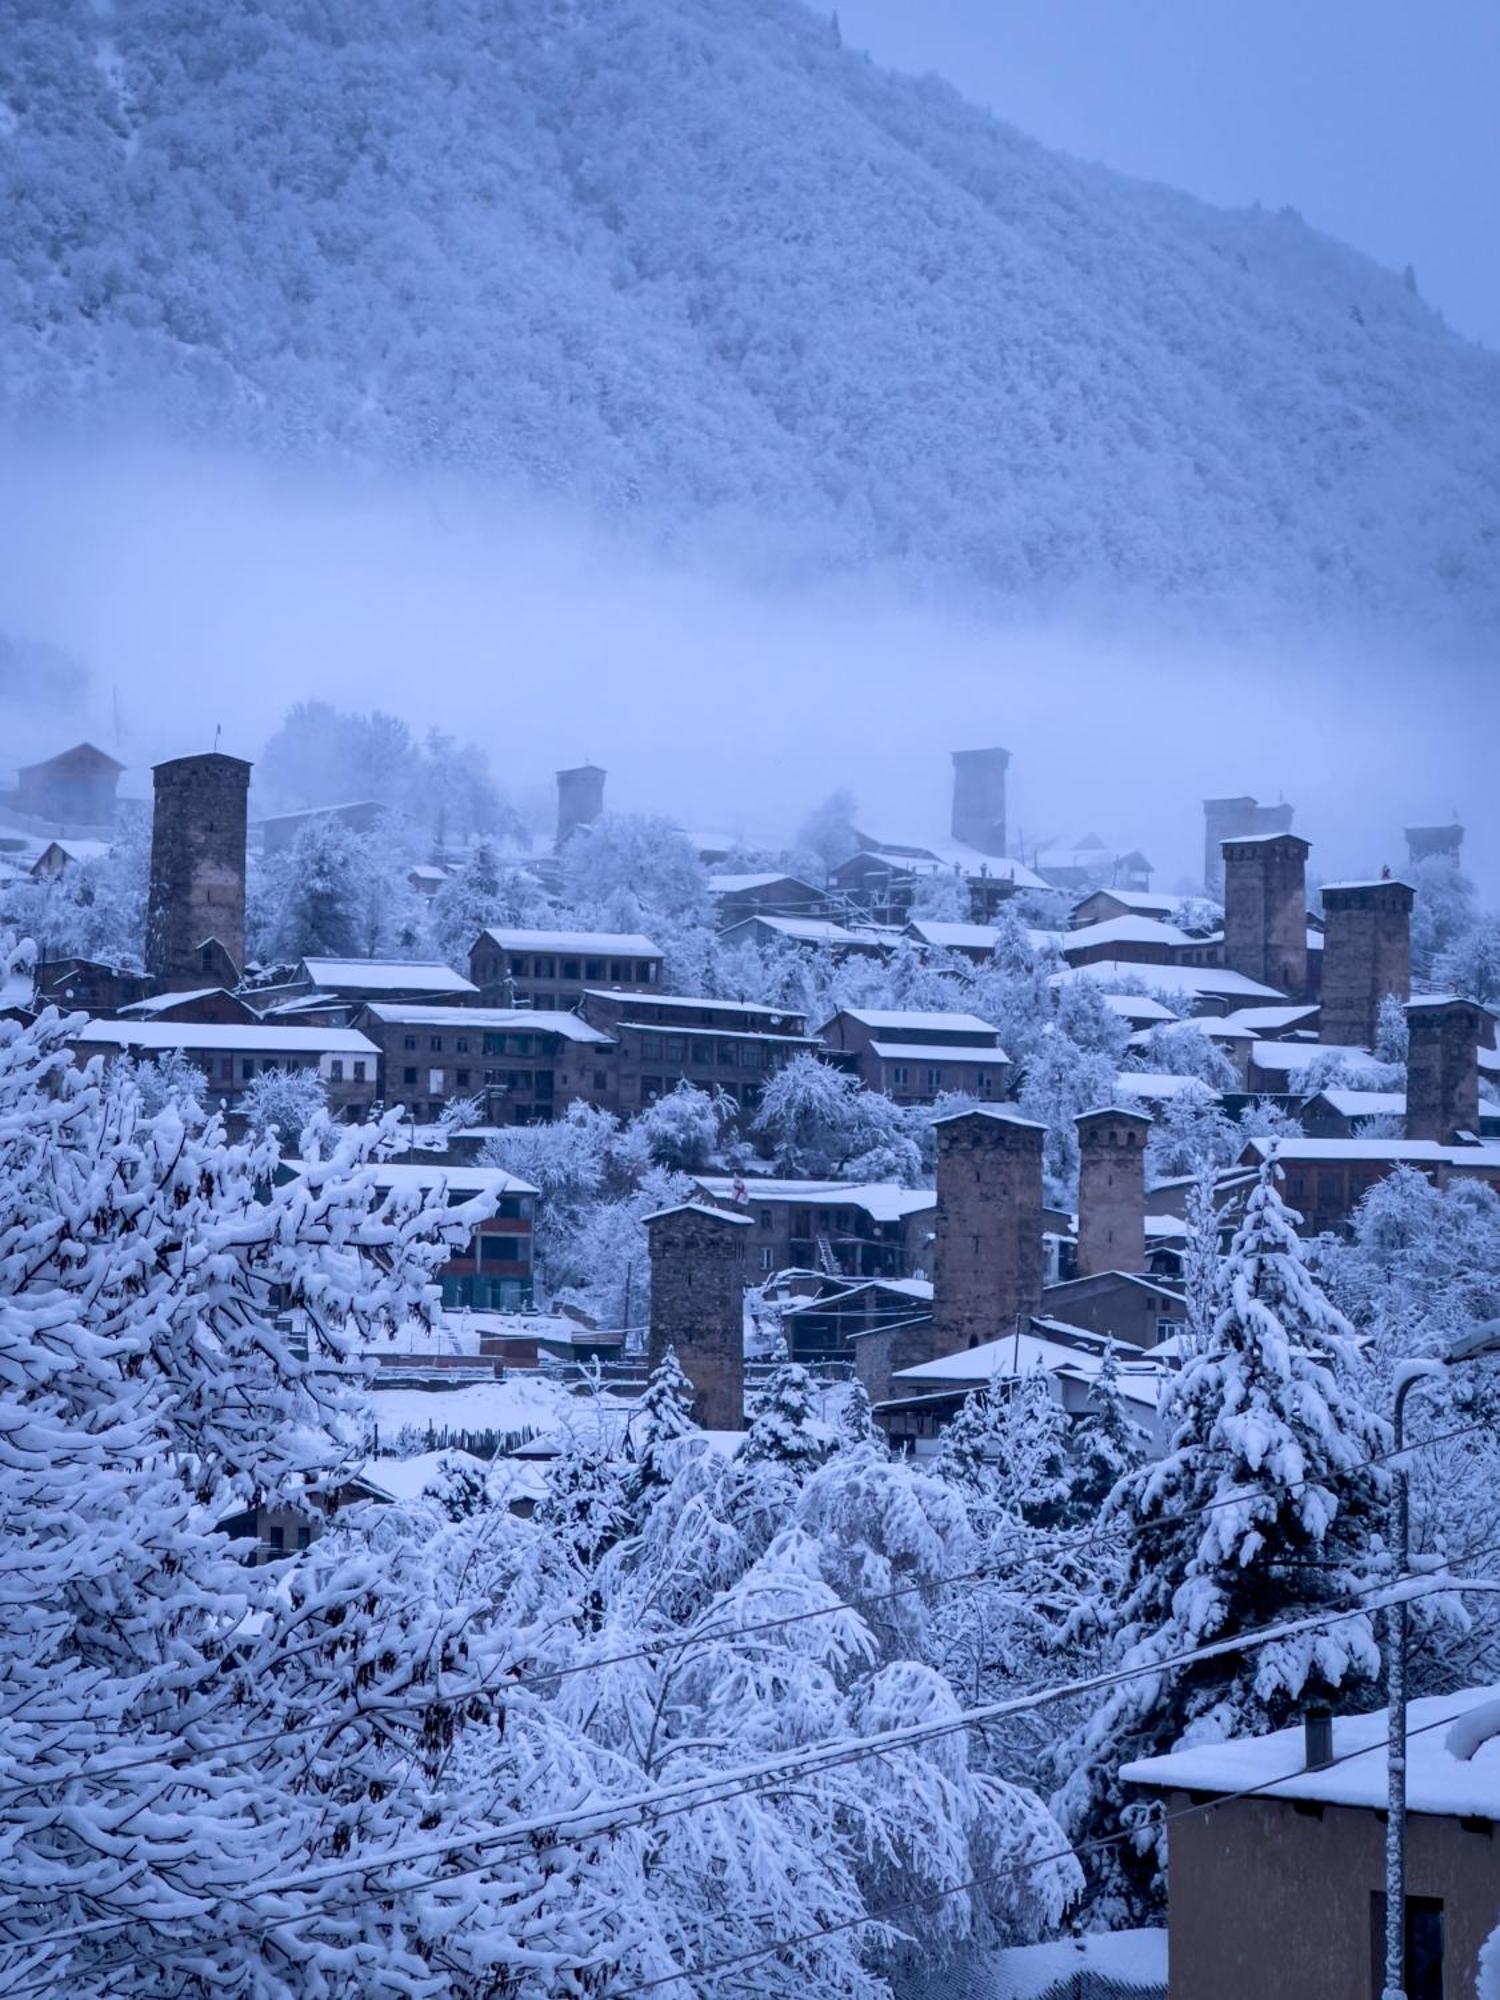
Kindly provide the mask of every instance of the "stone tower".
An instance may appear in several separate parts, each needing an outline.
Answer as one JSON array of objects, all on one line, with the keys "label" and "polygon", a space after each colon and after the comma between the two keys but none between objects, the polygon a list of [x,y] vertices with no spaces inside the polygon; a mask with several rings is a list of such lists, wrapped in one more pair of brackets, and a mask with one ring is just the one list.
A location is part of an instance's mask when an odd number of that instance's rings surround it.
[{"label": "stone tower", "polygon": [[580,827],[594,823],[602,815],[606,771],[590,763],[557,772],[557,828],[555,845],[560,850],[574,831]]},{"label": "stone tower", "polygon": [[1414,865],[1427,859],[1439,857],[1451,860],[1455,867],[1460,866],[1465,828],[1456,820],[1442,825],[1410,826],[1404,829],[1409,861]]},{"label": "stone tower", "polygon": [[1076,1121],[1080,1152],[1078,1211],[1077,1270],[1080,1277],[1111,1270],[1137,1275],[1146,1269],[1144,1152],[1152,1121],[1145,1115],[1114,1106],[1081,1113]]},{"label": "stone tower", "polygon": [[935,1120],[938,1145],[937,1194],[934,1252],[933,1357],[959,1352],[1015,1330],[1019,1316],[1040,1310],[1043,1277],[1042,1212],[1042,1152],[1045,1127],[998,1108],[984,1107]]},{"label": "stone tower", "polygon": [[953,751],[954,774],[951,821],[952,838],[989,855],[1003,858],[1007,852],[1007,773],[1011,753],[1001,748]]},{"label": "stone tower", "polygon": [[654,1368],[670,1346],[693,1386],[695,1419],[706,1429],[737,1430],[745,1428],[743,1337],[745,1273],[743,1232],[753,1226],[751,1218],[697,1203],[684,1203],[646,1217],[651,1280],[648,1358]]},{"label": "stone tower", "polygon": [[1373,1048],[1380,1000],[1392,994],[1404,1004],[1410,995],[1410,930],[1414,891],[1404,882],[1391,879],[1326,885],[1323,894],[1325,921],[1321,999],[1320,1040],[1326,1043]]},{"label": "stone tower", "polygon": [[1294,809],[1287,804],[1261,805],[1251,796],[1204,799],[1205,839],[1204,881],[1206,893],[1216,899],[1222,898],[1224,886],[1223,844],[1226,840],[1290,832]]},{"label": "stone tower", "polygon": [[1492,1031],[1491,1016],[1476,1003],[1450,995],[1411,1001],[1406,1008],[1408,1031],[1406,1137],[1452,1145],[1460,1132],[1476,1132],[1478,1116],[1478,1047]]},{"label": "stone tower", "polygon": [[153,767],[154,807],[145,953],[146,971],[159,990],[181,990],[236,981],[244,966],[247,797],[251,765],[243,760],[216,752],[171,760]]},{"label": "stone tower", "polygon": [[1295,834],[1283,832],[1241,837],[1224,841],[1225,960],[1228,967],[1296,999],[1303,998],[1307,987],[1306,863],[1311,844]]}]

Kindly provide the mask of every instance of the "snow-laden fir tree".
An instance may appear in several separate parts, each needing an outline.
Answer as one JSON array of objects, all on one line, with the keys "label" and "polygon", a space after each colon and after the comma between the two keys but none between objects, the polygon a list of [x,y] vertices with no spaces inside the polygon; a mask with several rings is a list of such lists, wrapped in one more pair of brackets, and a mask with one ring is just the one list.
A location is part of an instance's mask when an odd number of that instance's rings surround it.
[{"label": "snow-laden fir tree", "polygon": [[[1380,1666],[1374,1612],[1359,1611],[1359,1596],[1381,1572],[1386,1481],[1375,1460],[1389,1445],[1388,1427],[1360,1402],[1353,1386],[1351,1328],[1313,1281],[1269,1159],[1252,1190],[1222,1273],[1222,1302],[1207,1350],[1189,1357],[1165,1406],[1171,1441],[1163,1461],[1126,1475],[1105,1507],[1104,1524],[1129,1534],[1129,1557],[1112,1610],[1120,1665],[1142,1671],[1116,1689],[1058,1759],[1071,1773],[1054,1803],[1075,1840],[1136,1828],[1134,1843],[1100,1850],[1095,1875],[1102,1904],[1146,1912],[1159,1902],[1161,1858],[1145,1809],[1128,1804],[1117,1774],[1120,1763],[1192,1741],[1261,1733],[1281,1727],[1309,1701],[1348,1703],[1370,1694]],[[1175,1656],[1286,1618],[1352,1608],[1357,1615],[1248,1651],[1180,1665]]]},{"label": "snow-laden fir tree", "polygon": [[668,1347],[648,1378],[647,1388],[631,1420],[631,1440],[635,1462],[635,1483],[637,1495],[649,1495],[670,1480],[678,1455],[673,1447],[697,1430],[693,1415],[694,1387],[680,1366],[674,1347]]},{"label": "snow-laden fir tree", "polygon": [[862,1382],[856,1376],[847,1384],[844,1397],[839,1405],[836,1420],[837,1445],[840,1450],[868,1445],[884,1451],[887,1447],[887,1438],[874,1419],[869,1396]]},{"label": "snow-laden fir tree", "polygon": [[1060,1504],[1059,1517],[1066,1525],[1083,1526],[1095,1519],[1118,1483],[1144,1463],[1146,1439],[1139,1423],[1132,1418],[1121,1388],[1119,1351],[1112,1339],[1107,1342],[1098,1377],[1091,1387],[1085,1412],[1071,1430],[1065,1494]]},{"label": "snow-laden fir tree", "polygon": [[1218,1317],[1223,1264],[1220,1247],[1221,1218],[1216,1195],[1216,1174],[1212,1167],[1205,1166],[1195,1176],[1186,1201],[1186,1238],[1183,1255],[1184,1298],[1186,1310],[1186,1339],[1190,1351],[1202,1351],[1208,1346]]},{"label": "snow-laden fir tree", "polygon": [[788,1362],[774,1370],[756,1403],[753,1418],[737,1457],[743,1464],[772,1463],[802,1479],[826,1457],[828,1440],[816,1414],[816,1390],[811,1376],[803,1365]]}]

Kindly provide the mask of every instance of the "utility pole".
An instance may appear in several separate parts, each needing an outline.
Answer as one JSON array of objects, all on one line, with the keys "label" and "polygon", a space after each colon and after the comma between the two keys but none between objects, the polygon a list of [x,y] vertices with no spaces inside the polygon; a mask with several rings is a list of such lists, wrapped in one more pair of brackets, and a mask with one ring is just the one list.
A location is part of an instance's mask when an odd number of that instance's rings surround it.
[{"label": "utility pole", "polygon": [[[1386,1835],[1386,1903],[1384,2000],[1406,2000],[1406,1825],[1409,1616],[1404,1597],[1389,1605],[1386,1612],[1388,1805]],[[1441,1378],[1447,1368],[1500,1353],[1500,1320],[1486,1322],[1455,1343],[1439,1358],[1409,1360],[1396,1368],[1392,1418],[1393,1444],[1391,1463],[1391,1537],[1397,1583],[1405,1580],[1410,1564],[1409,1481],[1402,1459],[1406,1398],[1419,1382]]]}]

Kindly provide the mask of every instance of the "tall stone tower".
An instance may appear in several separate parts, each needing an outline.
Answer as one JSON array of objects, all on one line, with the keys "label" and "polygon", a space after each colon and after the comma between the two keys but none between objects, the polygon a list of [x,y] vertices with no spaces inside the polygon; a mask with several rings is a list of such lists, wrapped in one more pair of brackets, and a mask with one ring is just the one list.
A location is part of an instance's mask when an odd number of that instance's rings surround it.
[{"label": "tall stone tower", "polygon": [[1465,830],[1462,824],[1455,820],[1441,825],[1409,826],[1405,830],[1409,862],[1414,865],[1429,858],[1443,858],[1449,860],[1457,867],[1461,864],[1463,842]]},{"label": "tall stone tower", "polygon": [[1109,1270],[1138,1275],[1146,1269],[1144,1151],[1152,1120],[1145,1115],[1117,1107],[1104,1107],[1080,1114],[1076,1120],[1080,1152],[1077,1255],[1078,1276],[1088,1276]]},{"label": "tall stone tower", "polygon": [[1326,885],[1323,892],[1325,920],[1320,1021],[1321,1042],[1373,1048],[1380,1000],[1392,994],[1404,1004],[1410,995],[1410,925],[1415,892],[1404,882],[1391,879]]},{"label": "tall stone tower", "polygon": [[180,990],[237,979],[244,966],[247,803],[250,763],[215,752],[171,760],[154,767],[154,810],[145,954],[147,972],[160,990]]},{"label": "tall stone tower", "polygon": [[695,1389],[694,1415],[706,1429],[736,1430],[745,1428],[743,1337],[745,1273],[743,1232],[754,1225],[750,1218],[690,1201],[646,1217],[651,1279],[648,1358],[654,1368],[670,1346]]},{"label": "tall stone tower", "polygon": [[591,764],[557,771],[557,828],[555,845],[560,850],[574,831],[597,820],[603,811],[606,770]]},{"label": "tall stone tower", "polygon": [[1459,1133],[1478,1130],[1478,1047],[1493,1030],[1492,1018],[1476,1003],[1450,995],[1411,1001],[1406,1008],[1408,1030],[1406,1137],[1451,1145]]},{"label": "tall stone tower", "polygon": [[1206,894],[1216,898],[1222,898],[1224,887],[1223,843],[1227,840],[1291,831],[1294,808],[1287,804],[1261,805],[1251,795],[1204,799],[1205,837],[1204,879]]},{"label": "tall stone tower", "polygon": [[942,1117],[935,1124],[938,1139],[937,1196],[934,1251],[933,1357],[956,1353],[1015,1330],[1019,1316],[1040,1310],[1043,1279],[1042,1210],[1042,1152],[1045,1127],[998,1108],[986,1107]]},{"label": "tall stone tower", "polygon": [[1306,896],[1306,864],[1311,844],[1297,835],[1283,832],[1250,836],[1224,841],[1225,961],[1230,968],[1299,1000],[1307,989]]},{"label": "tall stone tower", "polygon": [[1002,857],[1007,854],[1007,774],[1011,754],[1004,748],[953,751],[954,774],[951,821],[952,837],[988,855]]}]

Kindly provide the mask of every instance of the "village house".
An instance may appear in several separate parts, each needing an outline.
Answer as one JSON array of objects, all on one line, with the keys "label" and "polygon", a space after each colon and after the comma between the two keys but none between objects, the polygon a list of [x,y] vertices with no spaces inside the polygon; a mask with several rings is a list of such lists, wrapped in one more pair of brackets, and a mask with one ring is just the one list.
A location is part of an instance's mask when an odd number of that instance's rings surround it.
[{"label": "village house", "polygon": [[755,914],[777,917],[807,917],[824,915],[828,900],[825,891],[801,879],[779,872],[711,875],[707,886],[720,930]]},{"label": "village house", "polygon": [[[1387,1719],[1383,1712],[1333,1717],[1328,1735],[1315,1721],[1255,1737],[1203,1744],[1121,1766],[1120,1778],[1159,1797],[1168,1812],[1169,2000],[1370,2000],[1384,1990],[1385,1821],[1388,1802]],[[1408,1709],[1406,1955],[1408,2000],[1465,2000],[1473,1993],[1480,1950],[1500,1916],[1500,1874],[1496,1862],[1496,1827],[1500,1820],[1500,1687],[1483,1687],[1414,1700]]]},{"label": "village house", "polygon": [[1463,1176],[1481,1179],[1500,1193],[1500,1144],[1443,1145],[1431,1140],[1363,1137],[1337,1138],[1284,1137],[1274,1140],[1251,1138],[1239,1158],[1242,1168],[1256,1168],[1273,1147],[1283,1175],[1282,1192],[1289,1205],[1303,1216],[1302,1234],[1343,1233],[1365,1193],[1401,1166],[1413,1169],[1442,1190]]},{"label": "village house", "polygon": [[615,1047],[612,1038],[573,1013],[549,1009],[424,1006],[377,1002],[360,1009],[356,1022],[379,1049],[381,1101],[400,1106],[415,1122],[435,1121],[450,1100],[478,1100],[479,1123],[491,1126],[542,1123],[560,1114],[573,1099],[603,1104],[610,1093],[607,1059]]},{"label": "village house", "polygon": [[222,987],[206,987],[201,989],[157,994],[119,1008],[116,1019],[208,1025],[254,1025],[262,1018],[239,994]]},{"label": "village house", "polygon": [[366,835],[373,832],[388,809],[379,802],[366,800],[303,809],[263,818],[251,823],[250,831],[257,839],[262,853],[269,856],[288,849],[308,826],[329,822],[335,823],[358,835]]},{"label": "village house", "polygon": [[49,840],[28,870],[31,879],[38,882],[55,881],[70,872],[102,859],[109,851],[109,841],[94,839],[71,838]]},{"label": "village house", "polygon": [[382,1001],[410,1004],[463,1005],[478,1001],[478,990],[473,982],[444,962],[336,958],[317,956],[303,958],[285,984],[257,988],[248,996],[261,1012],[313,1021],[349,1023],[361,1006]]},{"label": "village house", "polygon": [[475,1202],[492,1208],[477,1222],[467,1244],[455,1250],[436,1272],[445,1310],[528,1311],[533,1303],[533,1251],[536,1187],[499,1169],[460,1163],[401,1163],[381,1161],[371,1168],[381,1201],[392,1195],[427,1196],[441,1187],[450,1208]]},{"label": "village house", "polygon": [[470,977],[485,1007],[567,1010],[576,1007],[591,987],[647,992],[662,989],[664,956],[651,940],[639,934],[596,933],[492,927],[482,932],[470,951]]},{"label": "village house", "polygon": [[838,959],[854,955],[874,957],[885,956],[894,948],[895,934],[863,928],[857,930],[825,918],[792,918],[755,915],[729,925],[719,933],[719,943],[729,949],[744,945],[773,950],[784,946],[830,950]]},{"label": "village house", "polygon": [[849,1341],[858,1334],[930,1321],[932,1286],[929,1280],[918,1278],[869,1279],[852,1285],[828,1277],[814,1294],[791,1300],[780,1312],[780,1325],[791,1360],[807,1366],[836,1364],[847,1370],[853,1359]]},{"label": "village house", "polygon": [[1152,919],[1162,923],[1172,923],[1186,901],[1182,896],[1127,888],[1121,885],[1092,890],[1076,903],[1071,913],[1070,923],[1077,930],[1111,919],[1130,916]]},{"label": "village house", "polygon": [[[1147,965],[1211,962],[1211,949],[1174,925],[1153,917],[1127,912],[1072,929],[1060,937],[1058,949],[1069,965],[1077,966],[1114,962]],[[1197,954],[1185,961],[1179,953]]]},{"label": "village house", "polygon": [[118,778],[126,766],[85,741],[40,762],[18,768],[16,787],[3,801],[13,811],[34,820],[72,828],[110,828],[115,820]]},{"label": "village house", "polygon": [[1149,891],[1153,865],[1139,849],[1116,851],[1108,847],[1096,833],[1085,834],[1074,848],[1046,847],[1035,855],[1035,869],[1047,885],[1079,893],[1109,886],[1130,891]]},{"label": "village house", "polygon": [[[997,925],[914,918],[905,925],[904,936],[930,951],[963,958],[975,964],[987,964],[994,956],[1006,935]],[[1028,927],[1022,929],[1022,937],[1034,952],[1044,952],[1060,944],[1067,933]]]},{"label": "village house", "polygon": [[698,1187],[712,1203],[747,1217],[754,1227],[747,1241],[746,1258],[752,1274],[763,1277],[782,1270],[799,1269],[852,1278],[908,1278],[920,1275],[930,1262],[930,1240],[936,1197],[932,1190],[903,1188],[895,1184],[703,1176],[695,1176]]},{"label": "village house", "polygon": [[1011,1066],[994,1027],[969,1013],[884,1010],[855,1007],[841,1010],[819,1029],[821,1042],[842,1066],[858,1076],[869,1089],[885,1093],[898,1103],[930,1103],[943,1093],[962,1093],[982,1099],[1004,1098]]},{"label": "village house", "polygon": [[613,1044],[608,1065],[609,1104],[623,1115],[629,1116],[686,1081],[710,1091],[724,1091],[745,1111],[754,1111],[767,1079],[795,1055],[818,1050],[818,1041],[806,1034],[803,1015],[742,1002],[656,994],[643,995],[597,990],[585,993],[580,1011],[583,1019],[607,1035]]},{"label": "village house", "polygon": [[1204,967],[1176,964],[1143,965],[1116,958],[1075,967],[1069,966],[1051,976],[1055,984],[1084,979],[1096,984],[1105,995],[1144,991],[1170,1000],[1189,1013],[1224,1015],[1252,1004],[1285,1002],[1286,996],[1275,988],[1229,967]]},{"label": "village house", "polygon": [[80,1064],[97,1055],[128,1055],[138,1060],[153,1060],[175,1052],[204,1074],[212,1103],[223,1102],[232,1110],[258,1075],[277,1070],[314,1072],[324,1087],[330,1110],[338,1117],[363,1118],[370,1113],[376,1097],[378,1050],[364,1034],[345,1027],[320,1028],[120,1019],[86,1021],[74,1042]]},{"label": "village house", "polygon": [[37,962],[34,977],[37,1006],[54,1005],[65,1011],[80,1010],[94,1016],[108,1016],[148,995],[148,982],[142,970],[68,954],[54,958],[44,957]]}]

